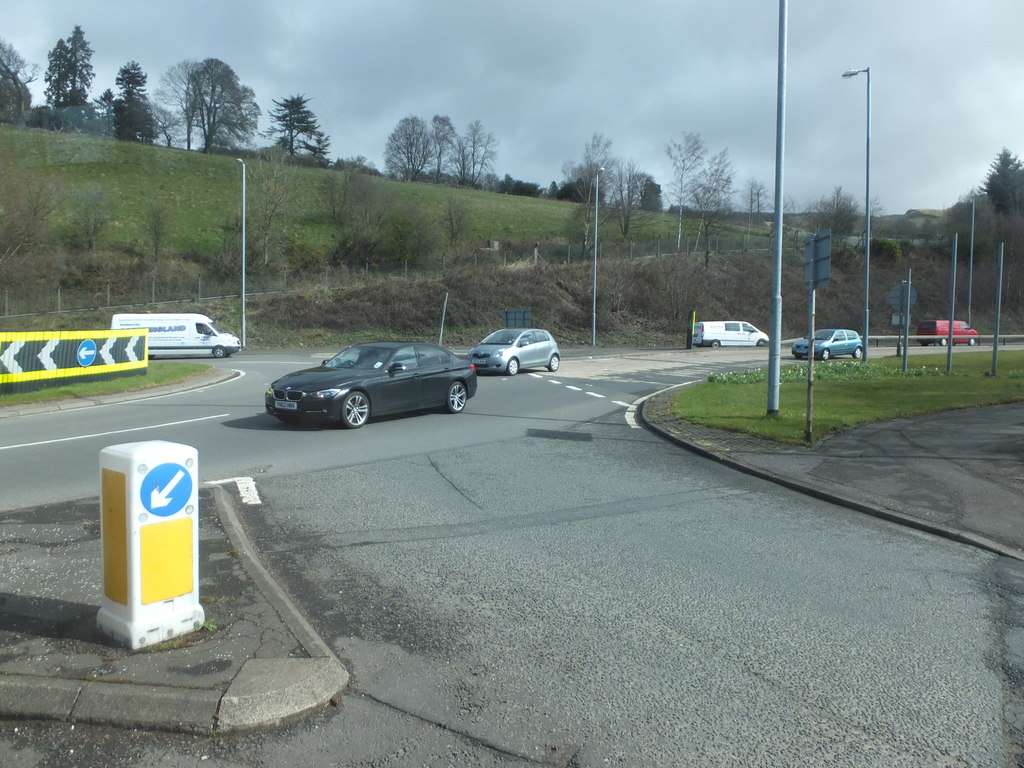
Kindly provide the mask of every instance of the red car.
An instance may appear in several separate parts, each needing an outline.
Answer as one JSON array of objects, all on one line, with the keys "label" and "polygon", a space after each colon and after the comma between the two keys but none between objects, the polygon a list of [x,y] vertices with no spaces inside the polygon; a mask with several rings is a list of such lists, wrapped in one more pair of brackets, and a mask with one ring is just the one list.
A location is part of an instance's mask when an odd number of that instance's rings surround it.
[{"label": "red car", "polygon": [[[947,343],[950,329],[948,320],[928,320],[919,324],[917,330],[917,337],[934,337],[936,339],[918,338],[919,344],[924,345],[937,344],[944,347]],[[963,321],[955,320],[953,324],[953,344],[967,344],[974,347],[978,342],[978,332]]]}]

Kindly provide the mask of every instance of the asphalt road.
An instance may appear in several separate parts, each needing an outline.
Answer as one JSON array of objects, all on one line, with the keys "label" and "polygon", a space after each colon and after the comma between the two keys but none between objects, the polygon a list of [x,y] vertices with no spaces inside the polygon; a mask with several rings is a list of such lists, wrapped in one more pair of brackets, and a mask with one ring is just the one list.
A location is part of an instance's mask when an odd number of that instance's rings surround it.
[{"label": "asphalt road", "polygon": [[20,734],[0,733],[0,761],[5,765],[104,765],[335,766],[563,765],[574,766],[1003,766],[1000,585],[1021,576],[999,558],[823,503],[721,467],[665,443],[631,422],[630,405],[659,388],[705,377],[709,370],[760,364],[763,351],[636,352],[612,359],[568,358],[559,373],[486,378],[463,415],[424,414],[373,422],[357,432],[279,426],[260,412],[263,386],[297,361],[269,355],[231,358],[246,376],[202,392],[82,412],[6,419],[0,445],[7,510],[27,498],[95,495],[96,456],[103,445],[139,439],[172,439],[199,447],[201,478],[253,475],[264,503],[245,522],[265,561],[353,676],[340,709],[271,733],[236,738],[200,739],[24,723]]}]

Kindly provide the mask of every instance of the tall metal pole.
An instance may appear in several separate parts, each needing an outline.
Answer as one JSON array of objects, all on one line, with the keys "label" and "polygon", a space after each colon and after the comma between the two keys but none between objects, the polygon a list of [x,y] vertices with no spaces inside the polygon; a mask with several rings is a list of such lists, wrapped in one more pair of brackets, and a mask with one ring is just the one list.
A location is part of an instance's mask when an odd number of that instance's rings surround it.
[{"label": "tall metal pole", "polygon": [[1004,243],[1001,242],[998,247],[997,256],[996,293],[995,305],[993,345],[991,372],[991,376],[996,376],[998,368],[998,353],[1001,313],[1001,303],[1003,276]]},{"label": "tall metal pole", "polygon": [[968,277],[967,321],[968,326],[972,326],[972,303],[973,281],[974,239],[975,241],[975,228],[976,196],[972,196],[971,205],[971,222],[969,252]]},{"label": "tall metal pole", "polygon": [[955,342],[954,329],[956,282],[956,270],[958,237],[956,232],[952,237],[952,245],[950,274],[949,317],[946,341],[947,345],[947,354],[946,373],[950,374],[952,366],[952,353]]},{"label": "tall metal pole", "polygon": [[594,233],[593,274],[592,299],[592,346],[596,346],[596,308],[597,286],[598,248],[598,214],[599,192],[599,177],[604,168],[602,167],[597,170],[595,174],[594,207]]},{"label": "tall metal pole", "polygon": [[774,195],[774,222],[773,259],[769,329],[769,358],[767,404],[767,415],[779,414],[781,341],[781,322],[782,308],[781,285],[783,231],[783,188],[785,132],[788,0],[779,0],[779,24],[777,102],[775,182]]},{"label": "tall metal pole", "polygon": [[246,344],[246,250],[246,163],[239,157],[238,160],[242,166],[241,229],[241,342],[243,349]]},{"label": "tall metal pole", "polygon": [[868,360],[870,308],[869,303],[871,228],[870,189],[870,154],[871,132],[871,83],[870,66],[862,69],[850,69],[843,73],[843,78],[849,78],[865,72],[867,79],[866,134],[865,209],[866,222],[865,227],[865,265],[863,323],[864,360]]}]

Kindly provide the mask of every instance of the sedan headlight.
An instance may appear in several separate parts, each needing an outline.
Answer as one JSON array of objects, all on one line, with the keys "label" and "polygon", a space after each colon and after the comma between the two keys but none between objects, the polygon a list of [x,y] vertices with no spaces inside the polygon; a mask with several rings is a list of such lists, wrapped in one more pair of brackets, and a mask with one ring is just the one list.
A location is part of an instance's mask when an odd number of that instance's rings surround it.
[{"label": "sedan headlight", "polygon": [[320,390],[314,393],[313,392],[313,397],[319,399],[331,399],[344,394],[348,391],[347,389],[333,388],[327,388],[329,389]]}]

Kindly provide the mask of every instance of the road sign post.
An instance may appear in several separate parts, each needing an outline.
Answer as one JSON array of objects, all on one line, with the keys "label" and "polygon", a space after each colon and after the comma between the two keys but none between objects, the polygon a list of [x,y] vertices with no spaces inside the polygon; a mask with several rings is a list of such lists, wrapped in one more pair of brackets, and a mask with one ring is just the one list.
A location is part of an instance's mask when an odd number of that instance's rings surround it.
[{"label": "road sign post", "polygon": [[830,230],[824,230],[816,234],[805,238],[805,286],[808,291],[808,354],[805,440],[810,444],[813,440],[813,385],[816,288],[825,287],[830,283],[830,258],[831,236]]},{"label": "road sign post", "polygon": [[96,623],[106,635],[135,649],[192,632],[204,624],[205,614],[199,602],[198,549],[198,455],[194,447],[165,441],[148,441],[110,446],[100,452],[103,597]]}]

